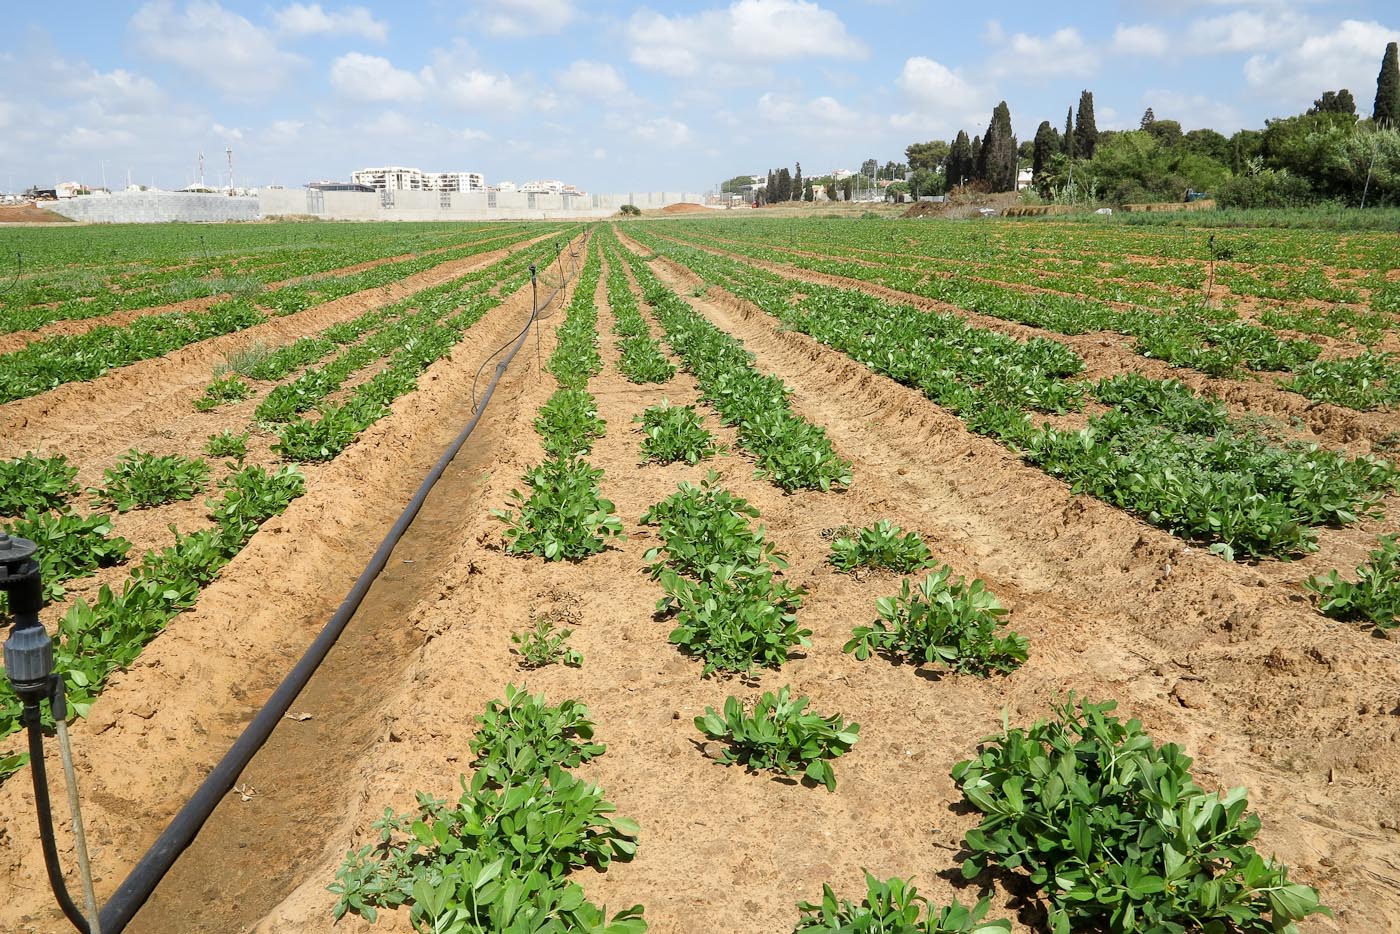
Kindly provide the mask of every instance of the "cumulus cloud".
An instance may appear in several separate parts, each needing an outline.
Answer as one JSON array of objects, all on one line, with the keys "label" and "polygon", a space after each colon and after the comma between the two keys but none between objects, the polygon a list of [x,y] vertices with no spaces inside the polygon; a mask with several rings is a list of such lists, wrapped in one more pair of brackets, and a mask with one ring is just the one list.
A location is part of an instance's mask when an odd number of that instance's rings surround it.
[{"label": "cumulus cloud", "polygon": [[1148,24],[1132,25],[1120,25],[1116,27],[1111,47],[1114,52],[1127,55],[1156,56],[1164,55],[1171,48],[1171,43],[1166,33],[1160,28]]},{"label": "cumulus cloud", "polygon": [[631,61],[645,68],[677,76],[694,76],[707,67],[712,72],[739,64],[763,64],[809,57],[863,59],[869,54],[865,45],[850,35],[838,15],[808,0],[735,0],[728,8],[705,11],[692,15],[669,16],[646,9],[638,10],[627,25]]},{"label": "cumulus cloud", "polygon": [[466,24],[480,28],[490,35],[511,38],[558,33],[576,18],[574,0],[488,0],[480,14],[472,17]]},{"label": "cumulus cloud", "polygon": [[564,91],[605,99],[620,97],[628,93],[626,82],[615,68],[610,64],[584,60],[577,60],[558,75],[558,86]]},{"label": "cumulus cloud", "polygon": [[170,63],[234,98],[257,97],[281,88],[303,59],[280,49],[270,33],[212,0],[192,0],[179,10],[171,0],[156,0],[142,6],[131,19],[129,27],[137,50],[151,59]]},{"label": "cumulus cloud", "polygon": [[1327,89],[1349,88],[1363,105],[1370,99],[1383,50],[1388,42],[1400,42],[1400,31],[1373,21],[1344,20],[1331,31],[1308,37],[1295,46],[1273,55],[1261,54],[1253,56],[1245,63],[1244,72],[1249,85],[1275,99],[1300,104],[1311,100]]},{"label": "cumulus cloud", "polygon": [[1277,48],[1297,42],[1314,29],[1308,18],[1287,10],[1266,13],[1238,10],[1227,14],[1196,20],[1189,26],[1183,50],[1197,54],[1253,52]]},{"label": "cumulus cloud", "polygon": [[280,34],[292,37],[316,35],[352,35],[375,41],[384,41],[387,37],[388,29],[386,23],[376,19],[367,7],[353,6],[333,11],[325,11],[319,3],[313,4],[294,3],[274,13],[273,19]]},{"label": "cumulus cloud", "polygon": [[904,93],[912,108],[910,112],[894,114],[890,119],[891,125],[901,130],[938,131],[979,119],[973,115],[985,104],[989,94],[940,62],[923,56],[915,56],[906,60],[895,83]]},{"label": "cumulus cloud", "polygon": [[354,52],[338,57],[330,68],[330,79],[333,86],[348,97],[364,101],[403,101],[420,99],[432,77],[431,70],[426,68],[418,75],[396,68],[386,58]]},{"label": "cumulus cloud", "polygon": [[1099,54],[1087,44],[1078,30],[1071,27],[1060,28],[1047,36],[1038,36],[1020,32],[1006,37],[997,23],[993,22],[988,27],[987,40],[999,47],[989,69],[996,76],[1027,77],[1072,76],[1085,78],[1097,72],[1099,65]]}]

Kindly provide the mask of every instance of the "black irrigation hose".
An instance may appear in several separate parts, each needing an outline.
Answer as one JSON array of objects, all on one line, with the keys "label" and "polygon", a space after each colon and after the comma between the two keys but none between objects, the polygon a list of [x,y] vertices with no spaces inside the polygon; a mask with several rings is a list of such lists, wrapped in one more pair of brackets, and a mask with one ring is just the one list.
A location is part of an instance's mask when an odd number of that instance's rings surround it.
[{"label": "black irrigation hose", "polygon": [[0,290],[0,295],[7,294],[15,289],[22,275],[22,252],[16,250],[15,257],[16,268],[11,282],[4,288]]},{"label": "black irrigation hose", "polygon": [[191,844],[207,820],[279,723],[345,629],[396,546],[420,510],[432,488],[477,426],[502,375],[525,341],[534,314],[508,354],[497,365],[476,412],[432,468],[331,619],[262,708],[101,909],[100,918],[102,934],[121,934],[185,849]]},{"label": "black irrigation hose", "polygon": [[[523,337],[530,327],[538,321],[544,320],[552,316],[554,312],[545,315],[539,314],[548,306],[564,287],[567,283],[566,279],[546,297],[545,301],[532,311],[532,315],[520,333],[516,338],[511,338],[507,342],[487,356],[474,376],[472,389],[473,411],[477,410],[476,397],[476,384],[481,373],[494,357],[515,341]],[[587,243],[589,234],[585,230],[583,242]]]}]

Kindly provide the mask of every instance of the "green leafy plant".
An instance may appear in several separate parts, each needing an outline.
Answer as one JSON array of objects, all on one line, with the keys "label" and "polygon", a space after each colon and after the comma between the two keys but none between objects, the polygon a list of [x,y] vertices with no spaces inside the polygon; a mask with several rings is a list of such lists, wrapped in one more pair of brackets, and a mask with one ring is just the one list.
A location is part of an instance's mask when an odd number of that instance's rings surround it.
[{"label": "green leafy plant", "polygon": [[845,723],[840,714],[823,717],[807,710],[810,701],[805,697],[791,698],[791,689],[784,685],[776,695],[767,691],[748,710],[738,698],[731,696],[725,701],[722,714],[709,706],[703,716],[695,718],[695,728],[712,740],[720,740],[728,745],[717,761],[726,765],[743,764],[751,770],[772,770],[788,776],[802,771],[805,778],[825,786],[829,792],[836,788],[835,776],[829,761],[849,751],[859,739],[859,723]]},{"label": "green leafy plant", "polygon": [[898,526],[887,520],[880,520],[875,525],[861,529],[857,536],[841,536],[833,539],[829,561],[835,568],[848,572],[860,567],[885,569],[903,573],[911,572],[933,565],[932,556],[927,546],[919,536],[912,532],[906,533]]},{"label": "green leafy plant", "polygon": [[594,440],[603,436],[606,424],[598,417],[596,399],[584,389],[559,389],[539,411],[535,426],[542,438],[544,448],[548,454],[562,457],[585,455],[591,451]]},{"label": "green leafy plant", "polygon": [[550,931],[590,931],[602,934],[642,934],[647,928],[639,905],[606,919],[606,911],[587,901],[580,887],[561,878],[569,871],[587,864],[604,870],[614,859],[628,860],[635,854],[638,826],[628,819],[611,817],[616,809],[597,788],[556,767],[497,789],[488,786],[485,772],[478,773],[454,805],[420,792],[416,810],[397,816],[390,808],[375,825],[381,840],[349,853],[329,890],[338,897],[332,913],[337,920],[350,910],[374,922],[380,909],[412,904],[410,918],[415,930],[427,934],[531,934]]},{"label": "green leafy plant", "polygon": [[549,560],[578,560],[604,550],[608,538],[622,535],[622,523],[615,515],[615,505],[602,497],[598,485],[604,472],[577,458],[548,460],[527,470],[523,480],[532,488],[529,497],[513,489],[509,498],[521,509],[518,517],[512,510],[493,510],[492,515],[506,524],[507,552],[513,554],[537,554]]},{"label": "green leafy plant", "polygon": [[700,485],[682,482],[675,493],[650,507],[640,518],[641,524],[657,526],[662,544],[648,550],[644,557],[651,565],[652,578],[657,578],[666,566],[691,577],[706,577],[712,565],[769,566],[779,570],[787,567],[785,557],[767,538],[765,528],[752,529],[748,520],[759,516],[758,509],[739,496],[719,486],[719,475],[712,471]]},{"label": "green leafy plant", "polygon": [[220,432],[209,435],[204,446],[204,451],[208,456],[216,458],[229,457],[240,463],[246,457],[248,449],[249,432],[235,433],[230,429],[226,429]]},{"label": "green leafy plant", "polygon": [[1117,934],[1190,930],[1269,934],[1295,930],[1293,923],[1315,913],[1330,914],[1309,886],[1288,882],[1287,867],[1261,857],[1248,842],[1258,833],[1260,819],[1249,812],[1245,789],[1234,789],[1222,796],[1203,791],[1190,776],[1191,759],[1174,743],[1158,747],[1134,719],[1125,722],[1111,715],[1116,703],[1079,701],[1073,695],[1054,707],[1054,718],[987,738],[979,757],[956,764],[951,774],[970,804],[984,815],[981,822],[963,841],[971,855],[962,867],[965,878],[975,877],[992,865],[1023,872],[1048,900],[1051,931],[1101,930]]},{"label": "green leafy plant", "polygon": [[1400,624],[1400,535],[1388,535],[1380,539],[1378,548],[1369,553],[1368,561],[1356,568],[1356,582],[1347,581],[1335,570],[1305,582],[1305,587],[1318,596],[1320,611],[1329,617],[1348,621],[1359,620],[1369,622],[1379,631],[1388,631]]},{"label": "green leafy plant", "polygon": [[18,458],[0,461],[0,516],[17,516],[31,510],[38,511],[59,508],[80,492],[75,480],[78,472],[62,454],[44,458],[31,451]]},{"label": "green leafy plant", "polygon": [[521,657],[520,666],[527,669],[541,668],[555,663],[561,663],[569,667],[579,667],[583,662],[582,654],[568,645],[568,640],[572,633],[571,629],[557,629],[551,619],[546,616],[535,619],[531,628],[512,633],[511,638],[515,652]]},{"label": "green leafy plant", "polygon": [[[112,566],[124,560],[131,546],[127,539],[112,535],[114,527],[110,518],[102,513],[83,517],[73,513],[60,513],[52,511],[35,512],[31,511],[9,523],[0,523],[0,531],[31,540],[36,544],[45,601],[61,598],[66,592],[65,583],[94,573],[98,568]],[[0,606],[5,595],[0,594]]]},{"label": "green leafy plant", "polygon": [[713,435],[707,430],[694,406],[674,406],[663,400],[660,405],[647,408],[633,420],[641,423],[644,439],[641,448],[643,459],[664,464],[682,461],[692,465],[716,453]]},{"label": "green leafy plant", "polygon": [[177,454],[157,455],[133,449],[119,459],[115,467],[104,471],[105,487],[92,491],[97,502],[108,505],[123,513],[135,508],[151,507],[191,499],[200,491],[208,477],[208,464],[201,459],[190,459]]},{"label": "green leafy plant", "polygon": [[795,616],[805,589],[789,585],[771,569],[730,565],[710,565],[704,579],[695,582],[666,567],[658,577],[666,595],[658,602],[657,613],[674,615],[674,627],[668,639],[688,653],[704,658],[704,673],[723,672],[746,674],[755,666],[777,668],[787,659],[791,648],[810,645],[811,631],[800,627]]},{"label": "green leafy plant", "polygon": [[916,663],[938,663],[952,670],[985,676],[993,672],[1010,672],[1027,659],[1027,639],[1016,634],[998,635],[1007,612],[979,578],[969,583],[961,576],[954,579],[951,567],[943,566],[931,573],[917,587],[911,588],[909,579],[903,580],[900,595],[877,599],[878,618],[872,625],[855,627],[843,650],[864,661],[873,653],[882,653]]},{"label": "green leafy plant", "polygon": [[983,921],[991,905],[985,897],[971,907],[962,906],[956,899],[948,906],[936,908],[919,894],[912,881],[897,877],[882,881],[866,872],[866,895],[858,905],[837,897],[829,885],[823,884],[823,897],[819,904],[799,903],[798,909],[802,914],[792,934],[1009,934],[1011,927],[1007,920]]},{"label": "green leafy plant", "polygon": [[223,493],[219,499],[207,501],[210,516],[218,525],[223,535],[234,541],[245,541],[253,535],[259,526],[272,517],[283,513],[291,502],[305,492],[305,478],[296,466],[285,466],[272,472],[261,466],[253,465],[234,472],[220,482],[219,486]]},{"label": "green leafy plant", "polygon": [[230,373],[215,377],[206,387],[203,394],[193,402],[195,409],[201,412],[208,412],[222,405],[247,399],[252,393],[251,387],[236,373]]},{"label": "green leafy plant", "polygon": [[567,700],[556,706],[548,705],[544,694],[532,694],[513,685],[506,685],[504,702],[492,699],[483,714],[476,718],[480,726],[469,747],[477,757],[477,771],[494,784],[508,784],[546,773],[556,766],[572,768],[604,753],[606,746],[593,742],[594,726],[586,706],[576,700]]}]

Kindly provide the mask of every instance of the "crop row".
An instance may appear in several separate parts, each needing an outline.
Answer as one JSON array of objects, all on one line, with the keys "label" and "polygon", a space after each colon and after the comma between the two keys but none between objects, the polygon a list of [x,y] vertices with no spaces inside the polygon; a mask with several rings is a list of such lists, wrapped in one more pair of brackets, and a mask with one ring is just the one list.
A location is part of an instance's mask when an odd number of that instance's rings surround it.
[{"label": "crop row", "polygon": [[616,346],[619,353],[618,367],[623,376],[631,382],[639,384],[667,382],[675,375],[675,368],[666,357],[640,312],[622,261],[612,242],[604,241],[603,250],[608,263],[607,291],[609,303],[614,316],[614,331],[618,338]]},{"label": "crop row", "polygon": [[[261,522],[279,513],[305,489],[297,467],[240,466],[220,483],[221,498],[207,501],[214,527],[175,537],[173,546],[146,554],[119,590],[104,586],[91,604],[79,598],[59,622],[55,662],[76,712],[83,716],[111,672],[130,663],[175,615],[194,605],[201,591],[252,536]],[[515,260],[519,267],[507,274],[500,263],[400,302],[395,312],[421,306],[429,310],[401,319],[414,324],[413,330],[397,334],[397,349],[381,372],[358,388],[344,404],[322,406],[317,419],[301,418],[282,426],[274,450],[291,460],[330,460],[387,411],[389,402],[415,387],[418,373],[451,349],[467,328],[501,301],[489,286],[497,284],[506,295],[528,281],[528,262],[552,256],[552,248],[541,244]],[[29,456],[0,464],[0,480],[5,480],[4,513],[22,516],[8,527],[19,534],[34,533],[43,547],[46,581],[51,588],[125,554],[124,540],[109,537],[110,525],[105,516],[78,517],[69,504],[79,491],[73,482],[76,472],[64,459]],[[98,498],[123,511],[195,496],[208,472],[201,461],[175,456],[157,457],[134,452],[109,473]],[[0,738],[18,729],[18,703],[0,679]],[[0,777],[22,766],[23,756],[0,758]],[[237,442],[240,436],[224,433],[222,441]]]},{"label": "crop row", "polygon": [[752,356],[737,340],[712,325],[656,278],[640,257],[623,250],[645,298],[663,328],[667,342],[699,385],[704,400],[712,404],[726,423],[736,426],[739,444],[754,456],[760,473],[787,492],[802,488],[826,490],[851,483],[851,465],[837,456],[823,429],[792,413],[787,399],[788,391],[780,378],[759,373],[752,365]]},{"label": "crop row", "polygon": [[[187,233],[178,244],[184,255],[171,256],[168,250],[138,262],[118,262],[114,250],[93,245],[70,265],[23,277],[0,298],[0,334],[37,328],[54,321],[98,317],[120,310],[134,310],[230,292],[247,299],[274,281],[316,275],[401,254],[432,252],[447,258],[459,258],[453,248],[494,249],[550,228],[532,228],[503,235],[495,225],[418,233],[396,231],[393,237],[356,237],[348,242],[332,237],[335,246],[288,246],[256,247],[252,242],[265,236],[260,228],[231,250],[210,256],[205,250],[203,239],[216,236],[217,231],[207,228],[196,245],[190,243]],[[24,267],[32,269],[34,243],[25,240]],[[122,243],[123,254],[131,248]]]},{"label": "crop row", "polygon": [[496,510],[492,514],[506,524],[507,551],[512,554],[535,554],[551,561],[579,560],[602,551],[608,539],[623,534],[613,503],[602,496],[599,484],[604,473],[584,459],[606,427],[597,414],[596,399],[585,389],[589,380],[601,370],[594,301],[601,268],[601,255],[590,239],[586,258],[547,367],[558,383],[558,389],[540,409],[535,424],[548,457],[526,471],[523,480],[530,492],[511,489],[510,500],[520,511]]},{"label": "crop row", "polygon": [[[891,289],[951,304],[969,311],[1070,335],[1102,330],[1135,337],[1135,352],[1178,366],[1190,367],[1215,376],[1229,375],[1241,369],[1287,371],[1316,358],[1321,348],[1309,341],[1282,338],[1269,329],[1235,319],[1233,313],[1200,305],[1183,306],[1170,315],[1145,309],[1119,310],[1100,300],[1078,295],[1026,292],[956,276],[931,276],[917,267],[839,261],[796,255],[764,245],[727,243],[730,252],[816,272],[876,283]],[[693,242],[704,242],[701,237],[691,236]],[[1098,282],[1090,277],[1085,285]]]},{"label": "crop row", "polygon": [[[1367,457],[1353,459],[1312,445],[1278,445],[1226,417],[1223,407],[1175,382],[1126,375],[1092,385],[1061,383],[1051,398],[1076,398],[1088,390],[1110,410],[1080,429],[1034,428],[1025,409],[1043,406],[1042,392],[1007,392],[1001,384],[960,382],[939,344],[938,315],[886,302],[861,291],[796,282],[713,254],[669,245],[661,247],[706,279],[733,290],[788,326],[850,356],[874,370],[917,389],[964,418],[969,428],[1012,445],[1030,462],[1086,492],[1184,537],[1205,542],[1226,556],[1294,555],[1315,548],[1315,526],[1348,524],[1369,511],[1383,493],[1394,488],[1399,474],[1390,464]],[[1054,385],[1069,370],[1063,367],[1035,370],[1040,385]],[[966,343],[959,333],[953,353]]]}]

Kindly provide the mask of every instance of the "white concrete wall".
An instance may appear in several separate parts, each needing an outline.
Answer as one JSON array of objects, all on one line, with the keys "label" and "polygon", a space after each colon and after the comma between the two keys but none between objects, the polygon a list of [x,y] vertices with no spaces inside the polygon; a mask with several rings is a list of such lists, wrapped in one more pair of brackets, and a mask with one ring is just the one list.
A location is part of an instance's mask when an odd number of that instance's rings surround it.
[{"label": "white concrete wall", "polygon": [[691,193],[657,192],[602,194],[575,196],[554,194],[513,192],[486,192],[450,193],[444,209],[442,192],[394,191],[387,206],[379,193],[345,192],[319,192],[285,189],[265,191],[259,194],[260,214],[264,217],[308,214],[326,219],[432,221],[514,219],[598,218],[613,216],[625,204],[634,204],[643,209],[653,209],[676,203],[703,203],[703,196]]},{"label": "white concrete wall", "polygon": [[224,195],[147,191],[143,192],[118,192],[108,196],[83,196],[45,203],[46,208],[74,220],[95,223],[140,223],[183,222],[197,223],[257,220],[260,215],[259,200],[253,197],[230,197]]}]

